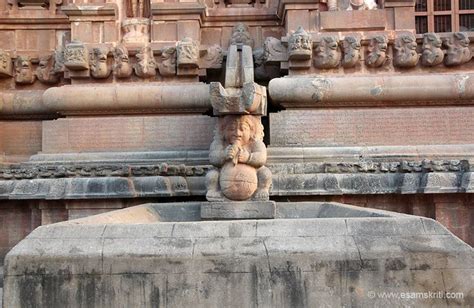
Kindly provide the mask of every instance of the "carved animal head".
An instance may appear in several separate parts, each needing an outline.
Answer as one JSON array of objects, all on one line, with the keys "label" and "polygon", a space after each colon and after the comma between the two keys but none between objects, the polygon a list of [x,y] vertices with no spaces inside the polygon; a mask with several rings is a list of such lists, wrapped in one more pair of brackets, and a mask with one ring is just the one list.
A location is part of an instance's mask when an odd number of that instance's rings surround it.
[{"label": "carved animal head", "polygon": [[300,26],[290,37],[288,41],[288,48],[290,52],[296,50],[306,50],[311,51],[312,47],[312,41],[310,35]]},{"label": "carved animal head", "polygon": [[455,42],[459,43],[462,47],[468,47],[470,42],[470,41],[466,33],[461,32],[457,32],[453,34],[453,35]]},{"label": "carved animal head", "polygon": [[424,49],[433,47],[436,48],[441,48],[442,44],[442,41],[436,33],[425,33],[423,37],[423,47]]},{"label": "carved animal head", "polygon": [[122,63],[129,63],[129,59],[128,50],[122,45],[118,45],[114,50],[114,59],[117,64]]},{"label": "carved animal head", "polygon": [[36,75],[41,82],[46,83],[55,83],[59,81],[59,78],[54,70],[55,60],[54,56],[52,55],[47,55],[42,57],[41,56],[38,67],[36,71]]},{"label": "carved animal head", "polygon": [[352,36],[348,36],[344,38],[343,45],[344,50],[350,49],[359,50],[360,50],[361,46],[360,42],[356,37]]},{"label": "carved animal head", "polygon": [[411,50],[416,50],[416,48],[417,46],[415,37],[410,35],[402,35],[401,37],[401,41],[405,47]]},{"label": "carved animal head", "polygon": [[380,50],[378,51],[386,52],[388,45],[387,40],[385,36],[374,36],[370,42],[369,48],[371,48],[375,50]]},{"label": "carved animal head", "polygon": [[94,48],[93,51],[93,56],[94,62],[97,62],[106,63],[107,59],[108,52],[109,52],[108,48]]}]

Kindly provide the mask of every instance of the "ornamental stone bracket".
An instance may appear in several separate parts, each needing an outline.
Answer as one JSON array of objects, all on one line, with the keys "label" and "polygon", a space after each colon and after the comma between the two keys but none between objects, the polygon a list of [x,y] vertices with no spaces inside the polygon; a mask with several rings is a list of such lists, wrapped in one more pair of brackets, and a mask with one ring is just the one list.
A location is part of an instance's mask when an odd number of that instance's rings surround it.
[{"label": "ornamental stone bracket", "polygon": [[263,126],[261,122],[261,116],[266,114],[266,88],[254,83],[254,69],[252,47],[253,42],[250,38],[247,25],[237,24],[234,28],[226,64],[225,88],[219,83],[210,83],[211,101],[215,115],[219,116],[215,131],[214,140],[210,146],[209,161],[215,168],[207,173],[206,180],[207,192],[206,197],[208,201],[243,201],[251,199],[255,201],[268,201],[271,182],[271,171],[265,166],[267,158],[267,151],[263,139]]}]

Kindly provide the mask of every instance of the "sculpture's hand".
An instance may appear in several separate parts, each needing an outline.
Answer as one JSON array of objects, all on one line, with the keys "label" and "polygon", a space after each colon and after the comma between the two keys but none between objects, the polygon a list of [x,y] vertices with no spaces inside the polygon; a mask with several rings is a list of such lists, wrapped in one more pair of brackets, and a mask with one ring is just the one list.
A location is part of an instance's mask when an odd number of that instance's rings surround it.
[{"label": "sculpture's hand", "polygon": [[234,158],[236,158],[239,152],[239,148],[237,145],[233,144],[227,147],[225,151],[225,156],[227,160],[234,160]]},{"label": "sculpture's hand", "polygon": [[250,157],[250,152],[244,149],[241,149],[238,154],[238,162],[243,163],[247,163],[249,161]]}]

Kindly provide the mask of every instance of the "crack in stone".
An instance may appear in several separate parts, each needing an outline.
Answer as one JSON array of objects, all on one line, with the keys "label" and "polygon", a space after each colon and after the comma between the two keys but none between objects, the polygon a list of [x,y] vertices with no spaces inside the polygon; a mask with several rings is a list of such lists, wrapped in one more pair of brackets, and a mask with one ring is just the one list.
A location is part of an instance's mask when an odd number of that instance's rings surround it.
[{"label": "crack in stone", "polygon": [[265,250],[267,261],[269,272],[270,275],[272,275],[271,264],[270,262],[268,250],[264,239],[263,238],[262,242],[265,249]]}]

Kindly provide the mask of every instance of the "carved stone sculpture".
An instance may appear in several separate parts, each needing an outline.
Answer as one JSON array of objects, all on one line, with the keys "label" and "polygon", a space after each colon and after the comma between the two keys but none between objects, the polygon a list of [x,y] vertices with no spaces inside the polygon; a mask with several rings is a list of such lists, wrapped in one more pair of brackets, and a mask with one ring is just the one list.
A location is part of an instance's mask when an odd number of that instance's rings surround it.
[{"label": "carved stone sculpture", "polygon": [[416,39],[414,35],[408,34],[403,34],[395,39],[394,48],[394,65],[398,67],[404,67],[402,68],[410,67],[414,67],[418,62],[420,56],[416,50],[417,46]]},{"label": "carved stone sculpture", "polygon": [[19,84],[30,84],[34,83],[35,79],[35,77],[30,59],[28,56],[19,56],[16,58],[15,65],[15,82]]},{"label": "carved stone sculpture", "polygon": [[353,36],[346,36],[343,41],[342,43],[342,47],[344,54],[343,58],[342,59],[342,66],[345,68],[350,68],[355,67],[360,60],[360,50],[361,46],[360,41],[357,37]]},{"label": "carved stone sculpture", "polygon": [[109,52],[109,48],[103,47],[105,48],[94,48],[92,52],[91,65],[91,75],[95,78],[100,78],[98,79],[106,78],[110,75],[111,71],[111,70],[107,63],[107,57]]},{"label": "carved stone sculpture", "polygon": [[131,76],[133,70],[131,65],[130,62],[127,48],[123,45],[118,45],[113,51],[114,60],[113,69],[114,76],[118,78],[127,78]]},{"label": "carved stone sculpture", "polygon": [[137,62],[134,66],[135,74],[140,77],[144,78],[148,78],[156,76],[156,63],[154,58],[153,51],[150,46],[144,46],[136,56]]},{"label": "carved stone sculpture", "polygon": [[280,40],[273,37],[267,37],[263,45],[264,55],[265,62],[273,62],[277,63],[288,60],[287,48],[285,48],[282,44]]},{"label": "carved stone sculpture", "polygon": [[178,42],[176,49],[177,55],[177,63],[178,67],[194,68],[198,68],[199,52],[199,42],[195,41],[188,37],[185,37],[182,41]]},{"label": "carved stone sculpture", "polygon": [[331,36],[325,36],[327,37],[322,37],[320,41],[316,42],[315,55],[313,62],[316,68],[325,69],[329,69],[338,67],[341,60],[341,55],[338,46],[338,38]]},{"label": "carved stone sculpture", "polygon": [[176,47],[172,46],[170,47],[166,47],[162,49],[162,53],[161,55],[162,60],[159,64],[158,62],[158,67],[159,71],[162,76],[171,76],[176,75]]},{"label": "carved stone sculpture", "polygon": [[445,66],[455,66],[460,65],[469,61],[472,56],[470,51],[469,46],[470,41],[466,33],[460,32],[453,33],[452,38],[443,41],[447,48],[445,60]]},{"label": "carved stone sculpture", "polygon": [[39,81],[46,84],[53,84],[59,82],[59,77],[58,72],[55,71],[55,54],[50,54],[52,55],[47,55],[40,58],[39,64],[36,70],[36,75]]},{"label": "carved stone sculpture", "polygon": [[127,19],[122,22],[122,28],[123,34],[122,41],[125,43],[149,43],[149,30],[150,20],[147,18],[130,18],[132,19]]},{"label": "carved stone sculpture", "polygon": [[237,45],[247,45],[252,47],[253,45],[253,40],[251,37],[248,26],[243,23],[238,23],[234,26],[233,30],[232,35],[230,42],[230,45],[236,44]]},{"label": "carved stone sculpture", "polygon": [[218,69],[222,68],[223,58],[224,54],[222,48],[218,45],[213,45],[209,47],[204,51],[204,55],[199,59],[199,67],[202,68],[209,68]]},{"label": "carved stone sculpture", "polygon": [[295,32],[291,34],[288,40],[288,54],[289,60],[307,60],[311,59],[312,53],[312,41],[310,35],[300,26]]},{"label": "carved stone sculpture", "polygon": [[70,44],[66,45],[64,52],[65,62],[65,66],[70,70],[76,71],[85,70],[89,70],[89,53],[87,48],[81,41],[74,40]]},{"label": "carved stone sculpture", "polygon": [[212,165],[219,169],[209,171],[207,175],[207,186],[208,190],[206,196],[209,201],[221,201],[227,199],[236,201],[240,201],[249,199],[263,201],[269,199],[269,191],[271,183],[271,171],[265,166],[267,155],[265,144],[263,142],[263,127],[261,123],[260,117],[249,115],[230,115],[219,118],[215,132],[214,140],[211,144],[209,158]]},{"label": "carved stone sculpture", "polygon": [[377,5],[375,1],[373,0],[350,0],[349,3],[347,10],[375,10],[377,9]]},{"label": "carved stone sculpture", "polygon": [[425,33],[423,37],[423,44],[422,46],[423,50],[422,55],[422,59],[421,63],[425,66],[435,66],[440,64],[443,62],[444,54],[443,50],[441,49],[442,45],[442,41],[436,33]]},{"label": "carved stone sculpture", "polygon": [[367,66],[372,67],[380,67],[385,63],[386,59],[386,53],[388,45],[387,38],[381,35],[379,36],[372,37],[369,43],[368,49],[368,53],[365,60]]},{"label": "carved stone sculpture", "polygon": [[9,53],[5,51],[0,49],[0,77],[10,77],[13,75],[12,72],[12,62],[11,57]]}]

